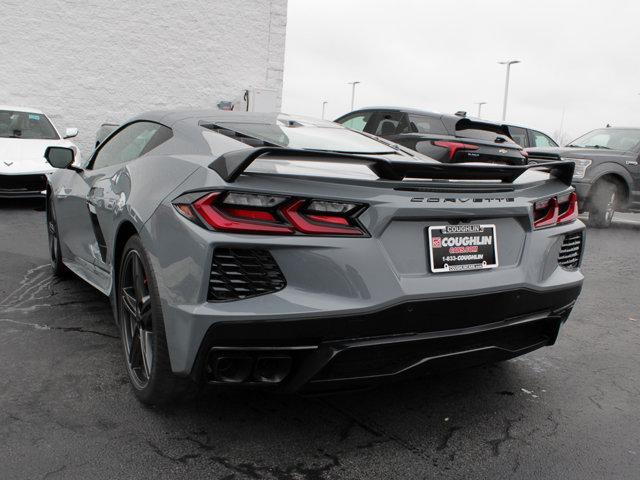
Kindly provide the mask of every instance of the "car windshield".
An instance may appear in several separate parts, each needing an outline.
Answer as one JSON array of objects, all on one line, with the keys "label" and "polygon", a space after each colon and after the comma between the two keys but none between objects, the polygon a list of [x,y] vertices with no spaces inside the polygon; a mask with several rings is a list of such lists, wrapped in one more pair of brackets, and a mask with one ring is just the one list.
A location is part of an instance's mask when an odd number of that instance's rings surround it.
[{"label": "car windshield", "polygon": [[640,143],[640,129],[619,129],[605,128],[592,131],[568,144],[569,147],[592,148],[597,148],[627,151],[635,149]]},{"label": "car windshield", "polygon": [[283,147],[349,153],[363,153],[367,154],[394,153],[393,149],[381,142],[354,131],[329,124],[320,126],[302,121],[294,120],[279,120],[274,124],[263,124],[228,122],[219,122],[220,126],[247,136]]},{"label": "car windshield", "polygon": [[18,111],[0,110],[0,137],[5,138],[38,139],[55,140],[59,139],[58,134],[46,116],[40,113],[34,113]]}]

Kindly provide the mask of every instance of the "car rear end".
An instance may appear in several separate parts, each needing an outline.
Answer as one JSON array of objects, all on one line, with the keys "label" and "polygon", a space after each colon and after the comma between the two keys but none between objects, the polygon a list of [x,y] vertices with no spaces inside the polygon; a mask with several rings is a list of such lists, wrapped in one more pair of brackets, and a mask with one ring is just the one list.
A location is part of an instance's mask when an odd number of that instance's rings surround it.
[{"label": "car rear end", "polygon": [[424,135],[414,134],[406,134],[393,139],[397,143],[444,163],[459,163],[476,162],[512,165],[525,165],[528,157],[521,147],[508,138],[491,132],[475,130],[476,133],[466,132],[465,136],[433,136],[426,139]]},{"label": "car rear end", "polygon": [[[584,243],[584,225],[577,220],[576,199],[569,184],[572,166],[560,165],[550,173],[527,171],[526,167],[471,166],[392,162],[389,157],[324,155],[314,159],[302,151],[256,150],[252,159],[245,151],[239,159],[227,154],[189,177],[158,209],[147,224],[142,239],[153,248],[151,254],[158,277],[173,372],[218,385],[271,387],[287,391],[344,389],[438,370],[506,359],[554,343],[579,294],[583,279],[579,269]],[[368,173],[354,174],[362,165]]]}]

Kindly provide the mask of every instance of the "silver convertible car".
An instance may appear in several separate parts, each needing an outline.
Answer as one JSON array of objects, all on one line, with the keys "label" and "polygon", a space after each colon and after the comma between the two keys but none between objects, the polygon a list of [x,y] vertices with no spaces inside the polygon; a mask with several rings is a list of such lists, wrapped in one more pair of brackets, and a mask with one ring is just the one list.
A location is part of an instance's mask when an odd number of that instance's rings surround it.
[{"label": "silver convertible car", "polygon": [[565,162],[518,166],[475,164],[443,164],[379,138],[331,123],[284,115],[212,111],[147,112],[123,124],[100,145],[82,168],[73,165],[73,149],[49,147],[45,158],[58,169],[48,184],[47,220],[52,267],[57,275],[70,270],[110,297],[122,340],[126,367],[136,396],[144,403],[161,403],[188,395],[204,384],[263,387],[286,391],[326,391],[367,386],[382,381],[507,359],[554,343],[582,288],[580,268],[585,226],[577,219],[577,197],[571,185],[574,164]]}]

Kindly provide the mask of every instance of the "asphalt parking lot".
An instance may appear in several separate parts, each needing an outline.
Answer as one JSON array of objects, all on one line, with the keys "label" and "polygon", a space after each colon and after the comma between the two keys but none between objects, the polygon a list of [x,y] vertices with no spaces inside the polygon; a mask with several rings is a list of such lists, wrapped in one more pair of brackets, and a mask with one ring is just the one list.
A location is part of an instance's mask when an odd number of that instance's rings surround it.
[{"label": "asphalt parking lot", "polygon": [[0,479],[194,478],[254,479],[455,478],[522,478],[533,479],[638,478],[640,474],[640,367],[640,230],[624,224],[608,230],[589,230],[583,271],[586,277],[583,293],[556,345],[509,362],[384,387],[377,390],[326,397],[276,396],[258,392],[219,392],[208,389],[194,402],[164,410],[143,408],[130,393],[117,336],[107,300],[77,278],[53,279],[48,264],[44,215],[38,202],[1,202],[0,207]]}]

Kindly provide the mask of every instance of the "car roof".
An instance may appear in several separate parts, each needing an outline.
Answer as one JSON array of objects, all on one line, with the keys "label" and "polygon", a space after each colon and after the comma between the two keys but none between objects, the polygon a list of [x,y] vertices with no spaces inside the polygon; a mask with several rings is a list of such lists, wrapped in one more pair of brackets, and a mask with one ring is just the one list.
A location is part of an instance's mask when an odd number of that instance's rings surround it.
[{"label": "car roof", "polygon": [[345,115],[355,112],[359,111],[376,110],[393,110],[405,112],[407,113],[422,114],[437,116],[441,116],[446,114],[441,112],[430,110],[414,108],[410,107],[388,106],[371,106],[367,107],[360,108],[351,112],[346,113]]},{"label": "car roof", "polygon": [[6,105],[0,105],[0,110],[4,110],[21,112],[30,113],[35,113],[45,115],[43,114],[45,113],[38,109],[29,107],[10,106]]},{"label": "car roof", "polygon": [[444,113],[430,110],[393,106],[372,106],[370,107],[364,107],[345,114],[337,118],[340,118],[353,113],[362,111],[379,110],[384,110],[399,111],[405,113],[421,115],[428,115],[443,119],[447,119],[455,123],[460,120],[465,119],[472,121],[499,126],[506,125],[506,123],[483,119],[466,115],[464,116],[448,113]]}]

